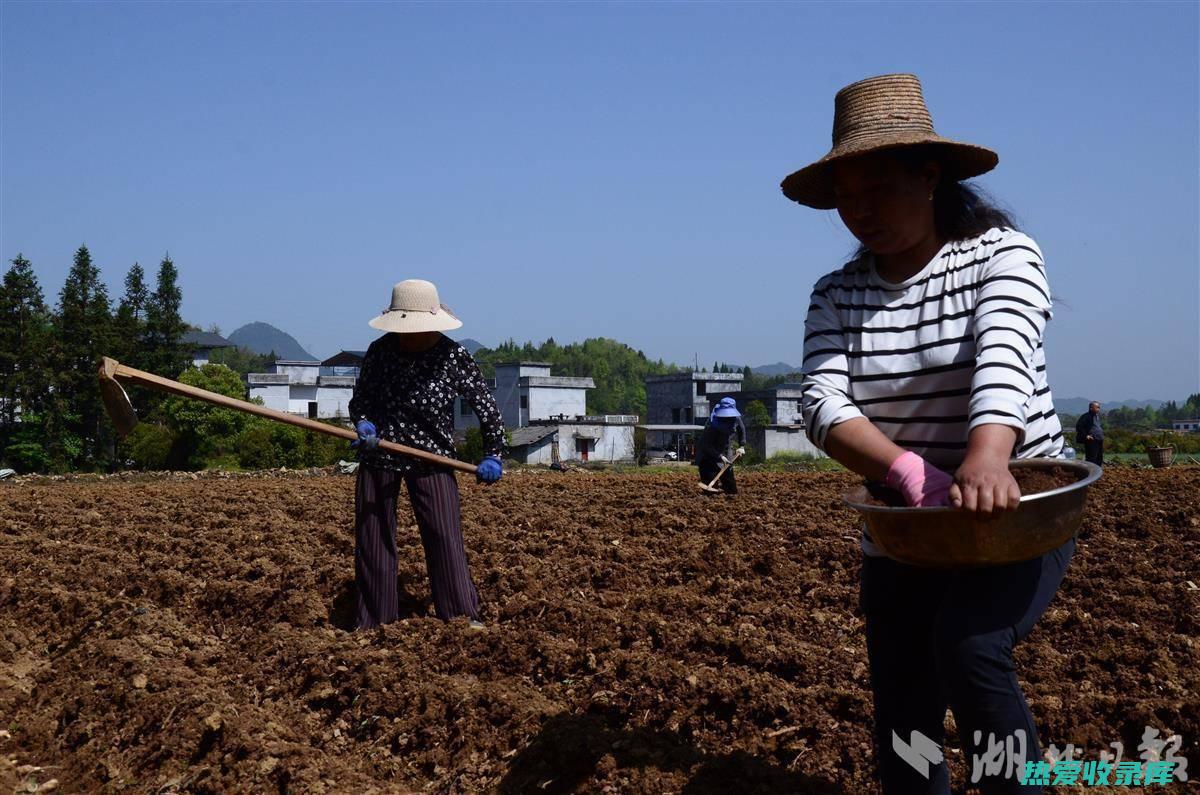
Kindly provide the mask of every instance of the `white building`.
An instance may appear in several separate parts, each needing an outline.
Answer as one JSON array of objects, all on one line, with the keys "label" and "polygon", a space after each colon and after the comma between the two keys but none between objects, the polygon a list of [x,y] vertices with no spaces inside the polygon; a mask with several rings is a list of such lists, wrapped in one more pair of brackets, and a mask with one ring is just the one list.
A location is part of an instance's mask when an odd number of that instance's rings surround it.
[{"label": "white building", "polygon": [[539,420],[528,426],[510,430],[511,441],[507,455],[523,463],[549,465],[565,461],[588,462],[632,462],[635,456],[634,429],[639,417],[635,415],[615,415],[589,416],[583,415],[571,419]]},{"label": "white building", "polygon": [[[634,460],[634,427],[638,420],[637,415],[614,415],[590,416],[586,414],[586,392],[596,385],[591,377],[551,376],[551,364],[542,362],[514,362],[496,365],[494,378],[489,384],[511,438],[507,455],[521,462],[546,465],[566,461],[589,462],[626,462]],[[455,430],[460,433],[479,424],[468,403],[460,398],[455,403]]]},{"label": "white building", "polygon": [[1172,430],[1186,432],[1200,432],[1200,419],[1181,419],[1172,421]]},{"label": "white building", "polygon": [[647,400],[646,443],[648,449],[676,452],[680,460],[689,460],[694,456],[696,437],[708,420],[710,413],[710,397],[715,396],[714,400],[740,389],[743,379],[742,373],[718,373],[687,371],[667,375],[647,377],[644,382]]},{"label": "white building", "polygon": [[807,437],[802,410],[803,386],[797,383],[785,383],[763,390],[738,391],[710,397],[710,404],[714,406],[719,399],[727,396],[733,398],[744,418],[751,402],[760,401],[766,409],[771,421],[767,425],[759,427],[747,427],[748,441],[751,447],[766,459],[782,453],[801,454],[817,457],[826,457]]},{"label": "white building", "polygon": [[[507,429],[523,428],[538,420],[546,420],[558,417],[576,417],[586,414],[586,390],[595,387],[593,378],[552,376],[550,363],[528,362],[501,363],[495,366],[495,379],[489,383]],[[455,403],[455,429],[459,431],[478,426],[478,420],[467,402],[458,397]]]},{"label": "white building", "polygon": [[314,419],[349,419],[348,405],[352,396],[356,379],[352,376],[322,375],[322,363],[318,361],[301,361],[279,360],[267,366],[268,372],[248,374],[247,381],[250,398],[260,397],[266,407]]}]

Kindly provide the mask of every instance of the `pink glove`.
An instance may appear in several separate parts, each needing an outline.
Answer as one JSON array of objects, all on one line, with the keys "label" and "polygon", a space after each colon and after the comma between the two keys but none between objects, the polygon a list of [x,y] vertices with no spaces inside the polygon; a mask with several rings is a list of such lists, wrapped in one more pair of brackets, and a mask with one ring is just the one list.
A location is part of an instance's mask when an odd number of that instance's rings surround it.
[{"label": "pink glove", "polygon": [[885,479],[885,484],[902,495],[910,507],[936,507],[950,505],[949,491],[954,482],[951,476],[931,464],[913,452],[905,452],[892,462]]}]

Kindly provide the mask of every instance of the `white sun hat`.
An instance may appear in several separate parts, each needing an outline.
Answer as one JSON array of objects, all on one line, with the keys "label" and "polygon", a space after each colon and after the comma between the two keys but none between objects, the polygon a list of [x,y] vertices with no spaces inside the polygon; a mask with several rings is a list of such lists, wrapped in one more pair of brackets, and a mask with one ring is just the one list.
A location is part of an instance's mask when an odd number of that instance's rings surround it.
[{"label": "white sun hat", "polygon": [[368,323],[372,328],[397,333],[413,333],[450,330],[460,328],[463,323],[440,300],[436,286],[428,280],[410,279],[395,284],[392,291],[391,305]]}]

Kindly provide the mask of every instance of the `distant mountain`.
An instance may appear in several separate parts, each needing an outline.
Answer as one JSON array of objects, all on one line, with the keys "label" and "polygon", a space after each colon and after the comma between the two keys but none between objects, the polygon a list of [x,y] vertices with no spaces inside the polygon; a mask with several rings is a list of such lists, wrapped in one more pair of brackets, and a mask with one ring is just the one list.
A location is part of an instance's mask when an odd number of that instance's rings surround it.
[{"label": "distant mountain", "polygon": [[252,322],[241,327],[228,335],[228,340],[235,345],[248,349],[260,355],[266,355],[273,351],[279,359],[300,361],[301,360],[312,361],[318,359],[305,350],[294,337],[264,322]]},{"label": "distant mountain", "polygon": [[767,376],[787,375],[795,372],[799,372],[802,368],[782,362],[756,367],[751,367],[751,371],[756,375]]},{"label": "distant mountain", "polygon": [[[1079,415],[1086,412],[1091,399],[1082,397],[1060,398],[1055,397],[1054,404],[1056,412],[1062,415]],[[1114,409],[1120,407],[1137,408],[1152,407],[1157,409],[1167,402],[1153,399],[1145,400],[1106,401],[1101,399],[1102,410]]]},{"label": "distant mountain", "polygon": [[471,338],[465,338],[457,341],[467,350],[467,352],[473,356],[479,349],[485,347],[483,344]]}]

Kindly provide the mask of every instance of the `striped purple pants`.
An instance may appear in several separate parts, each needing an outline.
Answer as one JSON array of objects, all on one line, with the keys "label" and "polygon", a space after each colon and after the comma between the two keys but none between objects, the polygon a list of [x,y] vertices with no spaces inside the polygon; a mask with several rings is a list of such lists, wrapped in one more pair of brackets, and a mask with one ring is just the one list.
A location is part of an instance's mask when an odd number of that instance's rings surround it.
[{"label": "striped purple pants", "polygon": [[403,475],[391,470],[361,465],[357,473],[355,567],[357,591],[357,628],[364,629],[395,621],[398,617],[396,536],[397,532],[397,501],[401,480],[405,480],[420,533],[437,616],[444,621],[459,616],[479,618],[478,596],[469,573],[462,534],[459,493],[455,476],[447,471],[433,471]]}]

